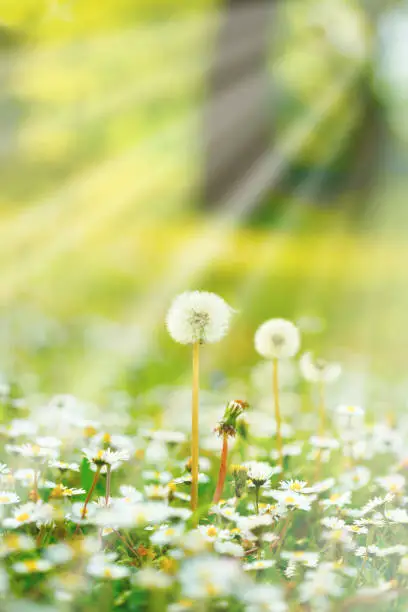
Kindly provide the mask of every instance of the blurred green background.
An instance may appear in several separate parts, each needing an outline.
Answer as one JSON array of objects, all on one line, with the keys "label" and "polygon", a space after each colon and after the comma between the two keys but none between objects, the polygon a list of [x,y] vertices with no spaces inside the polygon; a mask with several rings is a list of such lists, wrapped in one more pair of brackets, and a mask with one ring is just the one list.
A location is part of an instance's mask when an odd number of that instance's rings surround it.
[{"label": "blurred green background", "polygon": [[[281,316],[299,321],[305,330],[304,346],[346,361],[363,355],[376,373],[396,381],[405,378],[406,364],[408,294],[406,276],[408,261],[406,192],[408,13],[405,1],[291,0],[275,2],[265,45],[270,131],[265,131],[271,150],[279,153],[277,168],[256,193],[247,195],[245,180],[239,190],[245,200],[245,214],[236,206],[211,205],[203,195],[207,161],[205,108],[217,95],[210,80],[228,23],[236,10],[248,10],[263,3],[161,0],[2,0],[0,7],[0,211],[0,370],[31,389],[50,392],[71,392],[96,400],[114,385],[139,393],[160,384],[180,383],[189,378],[189,349],[175,345],[166,334],[163,318],[172,298],[181,291],[198,288],[219,292],[237,311],[231,333],[221,344],[204,350],[204,384],[218,384],[224,374],[239,378],[256,359],[252,339],[256,326],[268,317]],[[251,126],[251,120],[222,134],[220,147]],[[235,43],[233,56],[258,35],[250,27]],[[227,105],[232,114],[244,94],[233,90]]]}]

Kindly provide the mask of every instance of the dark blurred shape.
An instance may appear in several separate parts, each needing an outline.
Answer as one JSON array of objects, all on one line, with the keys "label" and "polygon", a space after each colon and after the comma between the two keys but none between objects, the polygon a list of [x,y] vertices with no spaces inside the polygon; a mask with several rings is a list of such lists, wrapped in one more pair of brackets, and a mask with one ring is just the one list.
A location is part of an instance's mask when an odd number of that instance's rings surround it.
[{"label": "dark blurred shape", "polygon": [[22,41],[18,33],[7,27],[0,25],[0,59],[2,59],[0,74],[0,90],[1,94],[0,101],[0,159],[5,160],[14,152],[17,146],[17,131],[20,115],[20,109],[17,101],[12,94],[8,93],[8,84],[12,76],[13,62],[7,59],[21,47]]},{"label": "dark blurred shape", "polygon": [[208,81],[208,98],[204,116],[204,136],[205,142],[203,187],[204,203],[207,208],[214,208],[224,201],[250,171],[253,166],[266,152],[270,145],[270,121],[267,110],[270,87],[267,71],[267,60],[271,30],[271,17],[277,0],[228,0],[223,9],[216,47]]}]

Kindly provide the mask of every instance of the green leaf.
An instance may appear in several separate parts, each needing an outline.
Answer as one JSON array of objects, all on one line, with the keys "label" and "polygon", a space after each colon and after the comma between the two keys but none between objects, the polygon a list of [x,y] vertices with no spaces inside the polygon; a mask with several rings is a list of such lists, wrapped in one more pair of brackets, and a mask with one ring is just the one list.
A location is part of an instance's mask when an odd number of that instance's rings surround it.
[{"label": "green leaf", "polygon": [[81,487],[88,492],[91,486],[95,475],[90,468],[88,460],[84,457],[82,460],[80,468],[80,477]]}]

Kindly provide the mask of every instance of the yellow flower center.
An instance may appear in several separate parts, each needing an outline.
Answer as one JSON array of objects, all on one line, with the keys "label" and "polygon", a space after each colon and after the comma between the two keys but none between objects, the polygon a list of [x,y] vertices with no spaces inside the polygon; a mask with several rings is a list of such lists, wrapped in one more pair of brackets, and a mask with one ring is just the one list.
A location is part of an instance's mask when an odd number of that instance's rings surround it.
[{"label": "yellow flower center", "polygon": [[10,497],[5,495],[1,496],[0,497],[0,503],[8,503],[10,501]]},{"label": "yellow flower center", "polygon": [[17,549],[19,548],[20,540],[18,536],[16,535],[10,535],[5,538],[5,543],[8,549]]},{"label": "yellow flower center", "polygon": [[102,441],[103,439],[103,443],[108,444],[111,442],[111,435],[109,433],[105,433],[103,436]]},{"label": "yellow flower center", "polygon": [[104,577],[108,578],[112,578],[112,573],[110,569],[109,568],[105,568],[103,572]]},{"label": "yellow flower center", "polygon": [[291,496],[287,496],[284,501],[285,501],[286,504],[291,504],[295,502],[295,498]]},{"label": "yellow flower center", "polygon": [[97,433],[95,428],[92,426],[88,426],[84,428],[84,436],[89,438],[93,436]]},{"label": "yellow flower center", "polygon": [[217,535],[217,530],[216,528],[212,526],[207,529],[207,535],[211,537],[213,537]]},{"label": "yellow flower center", "polygon": [[63,496],[64,492],[63,486],[60,484],[59,484],[52,490],[51,495],[51,497],[55,498]]},{"label": "yellow flower center", "polygon": [[337,501],[340,497],[340,495],[336,493],[337,494],[332,494],[329,499],[333,502]]},{"label": "yellow flower center", "polygon": [[37,561],[35,560],[27,560],[23,562],[28,572],[33,572],[37,570]]},{"label": "yellow flower center", "polygon": [[146,520],[146,515],[142,512],[140,512],[136,514],[135,518],[136,524],[140,524],[145,522]]},{"label": "yellow flower center", "polygon": [[302,489],[302,485],[301,487],[300,483],[293,483],[291,486],[292,490],[297,491],[297,492],[301,490]]},{"label": "yellow flower center", "polygon": [[206,586],[206,591],[209,597],[213,597],[217,596],[218,592],[218,590],[216,586],[212,583],[207,583]]},{"label": "yellow flower center", "polygon": [[24,512],[16,516],[16,520],[19,522],[23,522],[28,520],[30,517],[30,515],[26,512]]},{"label": "yellow flower center", "polygon": [[164,533],[165,533],[166,536],[170,536],[174,535],[175,531],[173,528],[168,528],[170,529],[166,529]]}]

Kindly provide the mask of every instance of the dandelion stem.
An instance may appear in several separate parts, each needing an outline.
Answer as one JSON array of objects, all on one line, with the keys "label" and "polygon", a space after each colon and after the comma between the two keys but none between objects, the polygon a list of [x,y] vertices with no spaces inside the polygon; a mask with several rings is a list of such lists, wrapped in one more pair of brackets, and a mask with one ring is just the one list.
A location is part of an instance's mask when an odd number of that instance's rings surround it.
[{"label": "dandelion stem", "polygon": [[32,501],[36,503],[39,499],[39,493],[38,489],[39,475],[40,475],[39,471],[36,470],[38,469],[34,469],[33,484],[33,488],[30,497]]},{"label": "dandelion stem", "polygon": [[45,529],[44,525],[41,525],[39,532],[37,536],[36,543],[37,548],[40,548],[42,544],[44,537],[46,533],[46,529]]},{"label": "dandelion stem", "polygon": [[83,519],[86,517],[87,507],[91,498],[93,492],[95,488],[98,481],[101,469],[101,466],[97,466],[97,467],[93,481],[91,486],[86,497],[83,508],[82,507],[81,518]]},{"label": "dandelion stem", "polygon": [[279,464],[282,469],[283,467],[283,451],[282,446],[281,423],[281,418],[279,396],[279,389],[278,366],[278,359],[274,358],[273,361],[273,392],[275,412],[276,428],[276,436],[277,448],[279,455]]},{"label": "dandelion stem", "polygon": [[192,478],[191,485],[191,508],[194,512],[197,508],[198,502],[198,474],[199,452],[199,343],[193,343],[193,378],[192,401],[192,427],[191,450],[191,474]]},{"label": "dandelion stem", "polygon": [[326,425],[326,419],[325,396],[325,392],[324,383],[320,381],[319,386],[319,435],[323,437],[325,433]]},{"label": "dandelion stem", "polygon": [[291,518],[291,514],[289,511],[285,521],[285,522],[279,535],[279,539],[276,544],[276,553],[279,553],[284,543],[286,536],[290,523]]},{"label": "dandelion stem", "polygon": [[106,483],[105,498],[105,502],[106,506],[108,506],[110,497],[111,481],[111,466],[107,464]]},{"label": "dandelion stem", "polygon": [[221,457],[219,475],[216,489],[214,495],[213,499],[213,503],[218,503],[221,498],[224,486],[227,470],[228,446],[228,435],[224,433],[223,440],[223,444],[222,446]]}]

